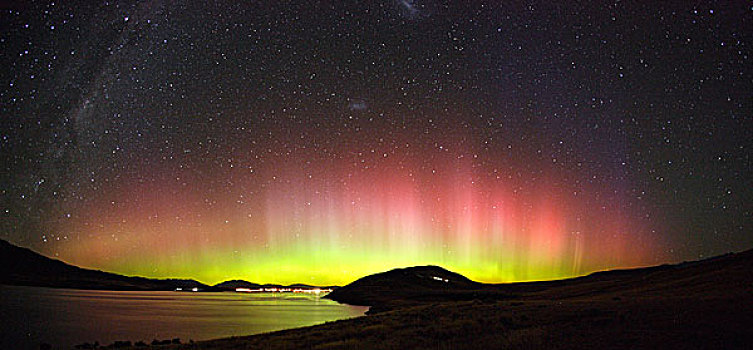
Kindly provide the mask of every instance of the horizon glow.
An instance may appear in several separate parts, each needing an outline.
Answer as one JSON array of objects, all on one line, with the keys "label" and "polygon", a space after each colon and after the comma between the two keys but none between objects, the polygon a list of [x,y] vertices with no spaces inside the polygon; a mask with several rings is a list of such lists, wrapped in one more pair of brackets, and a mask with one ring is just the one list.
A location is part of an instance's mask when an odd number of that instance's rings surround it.
[{"label": "horizon glow", "polygon": [[[321,165],[318,171],[300,172],[295,165],[273,177],[278,181],[264,184],[262,193],[208,201],[189,188],[179,191],[174,184],[133,182],[118,185],[122,190],[110,196],[119,200],[84,208],[67,229],[89,239],[63,246],[59,256],[72,264],[130,275],[163,278],[193,278],[209,285],[236,278],[259,283],[342,285],[369,274],[415,265],[437,265],[481,282],[510,282],[566,278],[608,268],[637,266],[655,263],[649,257],[655,243],[643,227],[630,222],[630,213],[620,211],[619,205],[584,192],[574,193],[559,189],[553,177],[544,177],[526,187],[494,174],[484,174],[469,161],[439,159],[434,167],[421,167],[407,157],[384,157],[374,160],[372,172],[359,172],[349,163]],[[248,180],[237,176],[237,188],[247,188],[242,182]],[[240,206],[236,198],[251,198]]]}]

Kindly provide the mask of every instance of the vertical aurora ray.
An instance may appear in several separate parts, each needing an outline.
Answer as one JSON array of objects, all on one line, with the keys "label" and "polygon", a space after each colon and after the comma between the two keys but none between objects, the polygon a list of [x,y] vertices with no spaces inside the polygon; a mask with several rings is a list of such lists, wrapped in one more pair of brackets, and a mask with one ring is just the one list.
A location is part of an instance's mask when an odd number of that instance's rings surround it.
[{"label": "vertical aurora ray", "polygon": [[[557,187],[554,178],[543,177],[532,186],[525,187],[487,175],[467,162],[435,162],[431,168],[405,157],[376,161],[370,172],[359,172],[348,163],[324,162],[318,171],[301,172],[296,164],[289,164],[273,176],[279,180],[265,184],[263,191],[247,196],[251,206],[238,207],[230,198],[220,198],[210,206],[190,189],[176,191],[174,186],[164,183],[127,185],[118,195],[125,204],[114,208],[87,208],[88,216],[72,229],[82,234],[98,232],[97,238],[85,240],[63,252],[63,257],[74,263],[123,273],[159,277],[193,277],[208,283],[234,278],[263,282],[342,284],[364,275],[396,267],[426,264],[439,265],[484,282],[524,281],[570,277],[601,269],[648,264],[645,253],[650,252],[653,244],[643,228],[629,224],[630,214],[611,207],[585,190],[575,196]],[[109,234],[119,241],[103,239]],[[242,189],[252,186],[237,182]]]}]

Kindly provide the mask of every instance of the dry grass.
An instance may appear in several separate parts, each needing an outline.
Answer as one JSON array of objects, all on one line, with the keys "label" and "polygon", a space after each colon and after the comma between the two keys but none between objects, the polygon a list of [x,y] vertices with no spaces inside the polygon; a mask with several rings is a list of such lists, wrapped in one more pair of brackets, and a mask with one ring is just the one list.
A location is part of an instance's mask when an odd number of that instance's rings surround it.
[{"label": "dry grass", "polygon": [[753,340],[753,298],[747,300],[666,298],[644,298],[627,300],[595,299],[577,299],[565,301],[502,301],[491,303],[477,302],[452,302],[418,306],[350,320],[332,322],[322,325],[253,336],[202,342],[180,347],[187,349],[452,349],[464,348],[485,349],[493,348],[538,349],[666,348],[710,348],[741,349],[748,348]]}]

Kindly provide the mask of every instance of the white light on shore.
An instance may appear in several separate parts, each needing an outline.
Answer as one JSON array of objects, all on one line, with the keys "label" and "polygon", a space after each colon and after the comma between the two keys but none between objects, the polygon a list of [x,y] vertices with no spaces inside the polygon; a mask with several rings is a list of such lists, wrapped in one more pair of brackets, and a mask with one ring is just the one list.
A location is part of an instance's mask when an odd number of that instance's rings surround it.
[{"label": "white light on shore", "polygon": [[315,288],[311,289],[297,288],[262,288],[258,289],[240,288],[236,288],[235,291],[241,293],[258,293],[262,292],[281,293],[306,293],[315,294],[328,293],[334,291],[331,289],[327,289]]}]

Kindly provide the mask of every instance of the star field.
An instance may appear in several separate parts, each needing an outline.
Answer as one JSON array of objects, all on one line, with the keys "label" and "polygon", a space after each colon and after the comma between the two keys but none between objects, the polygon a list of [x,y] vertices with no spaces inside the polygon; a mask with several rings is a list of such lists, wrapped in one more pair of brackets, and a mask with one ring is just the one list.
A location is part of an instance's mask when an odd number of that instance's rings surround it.
[{"label": "star field", "polygon": [[159,277],[194,277],[209,283],[237,277],[262,282],[346,283],[365,274],[404,265],[437,264],[487,282],[569,277],[601,269],[691,260],[753,247],[753,161],[753,73],[751,61],[753,10],[749,2],[643,4],[619,2],[533,2],[510,5],[479,1],[386,0],[350,4],[337,1],[236,3],[101,1],[39,2],[2,8],[0,43],[3,70],[0,78],[2,183],[0,237],[74,264],[122,273]]}]

